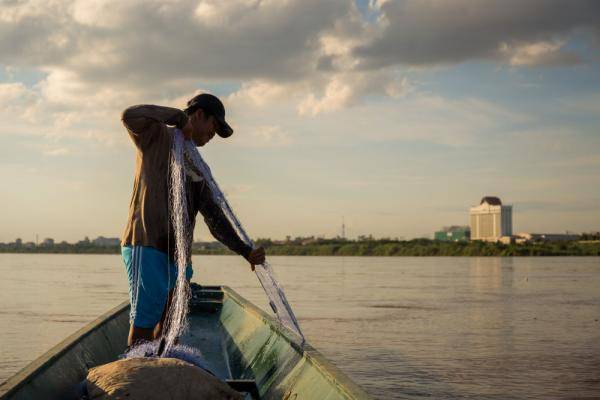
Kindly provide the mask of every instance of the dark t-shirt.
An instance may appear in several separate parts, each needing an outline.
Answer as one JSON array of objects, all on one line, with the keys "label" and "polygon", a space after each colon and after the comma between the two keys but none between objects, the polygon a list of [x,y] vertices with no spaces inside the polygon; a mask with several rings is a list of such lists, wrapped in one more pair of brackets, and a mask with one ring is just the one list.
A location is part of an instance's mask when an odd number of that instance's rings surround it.
[{"label": "dark t-shirt", "polygon": [[[172,139],[175,130],[167,125],[182,129],[188,122],[188,116],[180,109],[151,105],[138,105],[127,108],[122,115],[122,120],[136,147],[136,161],[133,191],[130,203],[128,221],[121,241],[122,245],[138,245],[154,247],[169,254],[172,259],[175,248],[175,237],[169,215],[169,167]],[[210,190],[204,181],[194,182],[190,179],[186,179],[186,194],[191,233],[194,229],[196,212],[200,211],[213,236],[233,251],[247,258],[251,250],[239,237],[219,206],[213,199]],[[193,238],[190,237],[190,249]]]}]

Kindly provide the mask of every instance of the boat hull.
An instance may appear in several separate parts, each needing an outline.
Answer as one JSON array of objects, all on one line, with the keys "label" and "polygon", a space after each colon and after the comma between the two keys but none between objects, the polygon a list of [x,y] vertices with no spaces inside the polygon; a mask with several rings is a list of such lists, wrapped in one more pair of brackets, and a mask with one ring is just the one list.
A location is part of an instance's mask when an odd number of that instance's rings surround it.
[{"label": "boat hull", "polygon": [[[300,345],[297,336],[273,318],[228,287],[200,287],[195,285],[189,315],[190,328],[180,342],[200,349],[213,373],[222,379],[255,381],[260,399],[366,399],[370,398],[364,391],[308,344]],[[114,361],[124,352],[129,328],[129,303],[125,302],[92,322],[60,343],[0,386],[0,400],[53,399],[63,397],[72,387],[85,378],[90,368]]]}]

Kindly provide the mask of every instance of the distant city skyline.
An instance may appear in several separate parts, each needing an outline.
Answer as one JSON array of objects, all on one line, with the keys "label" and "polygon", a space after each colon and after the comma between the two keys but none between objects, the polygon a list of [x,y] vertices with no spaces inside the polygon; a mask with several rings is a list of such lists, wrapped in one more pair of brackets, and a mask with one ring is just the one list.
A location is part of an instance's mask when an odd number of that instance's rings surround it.
[{"label": "distant city skyline", "polygon": [[[419,237],[449,225],[469,225],[468,210],[484,196],[497,196],[513,206],[513,232],[588,232],[599,228],[600,224],[600,2],[574,0],[567,2],[522,2],[517,0],[432,2],[417,1],[292,0],[284,2],[170,2],[168,7],[149,7],[143,2],[65,0],[49,2],[11,2],[2,5],[0,47],[0,242],[46,236],[74,242],[84,236],[119,236],[126,222],[133,180],[135,150],[121,123],[120,112],[132,104],[151,103],[182,108],[195,92],[208,91],[222,97],[235,132],[231,139],[216,138],[201,151],[251,237],[337,236],[344,218],[346,236]],[[212,240],[200,217],[195,240]]]},{"label": "distant city skyline", "polygon": [[[286,235],[282,237],[257,237],[252,239],[270,239],[280,241],[284,241],[288,238],[292,239],[297,238],[307,238],[311,237],[320,238],[345,238],[349,240],[354,240],[367,237],[372,237],[376,240],[381,239],[408,240],[422,238],[434,238],[434,231],[413,237],[395,236],[384,236],[378,237],[369,233],[365,233],[350,237],[348,235],[342,236],[341,234],[329,236],[320,234],[294,235]],[[42,238],[34,235],[34,239],[30,240],[26,237],[15,237],[10,240],[0,240],[0,242],[5,244],[12,243],[19,239],[24,243],[33,243],[38,245],[42,245],[44,241],[50,240],[57,245],[62,242],[66,242],[71,244],[85,241],[86,239],[92,242],[98,239],[116,240],[120,241],[120,236],[114,235],[110,235],[106,236],[102,235],[86,235],[80,238],[69,240],[50,236]],[[569,231],[571,230],[549,232],[535,231],[522,231],[514,232],[513,234],[531,233],[536,234],[576,234],[595,233],[600,232],[600,227],[597,229],[593,229],[586,231]],[[194,242],[212,242],[218,240],[210,236],[202,239],[195,235]],[[459,228],[464,227],[468,229],[468,225],[461,226],[455,225],[439,226],[436,230],[454,227]]]}]

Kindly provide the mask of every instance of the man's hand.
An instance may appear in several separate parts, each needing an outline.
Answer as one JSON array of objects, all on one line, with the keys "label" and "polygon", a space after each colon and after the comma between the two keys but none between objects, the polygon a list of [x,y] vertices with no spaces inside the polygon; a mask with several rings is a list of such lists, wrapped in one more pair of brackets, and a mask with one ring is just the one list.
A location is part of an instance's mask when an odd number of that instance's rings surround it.
[{"label": "man's hand", "polygon": [[258,247],[260,248],[253,249],[250,253],[247,260],[251,264],[251,268],[253,272],[255,269],[255,265],[257,265],[264,264],[265,260],[265,251],[263,247]]},{"label": "man's hand", "polygon": [[190,118],[188,121],[186,125],[182,130],[182,134],[183,133],[186,140],[190,140],[192,138],[193,126]]}]

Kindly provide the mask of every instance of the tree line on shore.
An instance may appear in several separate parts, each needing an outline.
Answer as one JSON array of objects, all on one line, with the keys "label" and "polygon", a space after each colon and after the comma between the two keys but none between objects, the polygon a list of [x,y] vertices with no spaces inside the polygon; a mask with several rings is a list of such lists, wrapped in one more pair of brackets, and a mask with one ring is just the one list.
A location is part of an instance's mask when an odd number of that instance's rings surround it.
[{"label": "tree line on shore", "polygon": [[600,241],[583,241],[545,242],[518,244],[507,244],[477,241],[462,241],[454,242],[425,239],[416,239],[404,241],[388,239],[351,241],[336,239],[318,239],[313,242],[300,245],[293,243],[274,243],[267,239],[259,239],[256,243],[266,248],[268,254],[275,255],[347,256],[600,256]]},{"label": "tree line on shore", "polygon": [[[577,241],[535,242],[519,244],[507,244],[477,241],[465,241],[453,242],[424,239],[403,240],[391,239],[377,239],[363,236],[356,240],[337,238],[330,239],[309,237],[276,241],[269,239],[257,239],[255,245],[264,247],[269,255],[307,256],[600,256],[600,235],[582,238]],[[72,244],[64,242],[50,246],[23,247],[12,244],[0,246],[0,252],[7,253],[62,253],[93,254],[120,254],[120,246],[98,246],[88,242]],[[193,254],[225,255],[234,254],[218,242],[194,243]]]}]

